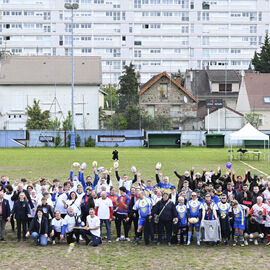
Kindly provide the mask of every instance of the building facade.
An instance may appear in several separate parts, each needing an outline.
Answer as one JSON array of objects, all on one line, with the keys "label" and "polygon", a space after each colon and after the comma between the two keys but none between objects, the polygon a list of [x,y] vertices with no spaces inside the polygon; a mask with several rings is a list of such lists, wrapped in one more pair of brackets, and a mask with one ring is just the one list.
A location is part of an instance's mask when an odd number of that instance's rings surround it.
[{"label": "building facade", "polygon": [[246,73],[242,80],[241,86],[237,103],[237,110],[245,115],[245,114],[252,113],[258,114],[259,118],[259,130],[270,130],[270,86],[269,88],[270,82],[270,74],[264,73],[265,74],[253,73]]},{"label": "building facade", "polygon": [[[116,83],[122,71],[122,67],[132,61],[141,75],[141,82],[144,83],[155,75],[165,70],[169,73],[180,70],[184,73],[187,68],[200,69],[206,66],[216,69],[227,67],[231,69],[247,69],[255,50],[259,48],[269,30],[270,20],[270,0],[213,0],[209,1],[201,0],[73,0],[79,3],[79,9],[74,11],[74,35],[75,55],[82,56],[102,56],[103,83]],[[66,2],[72,2],[72,0],[0,0],[0,49],[9,50],[15,54],[22,55],[53,55],[62,56],[71,54],[71,12],[63,7]]]},{"label": "building facade", "polygon": [[[11,56],[1,60],[0,65],[0,129],[15,130],[26,130],[27,115],[26,110],[27,106],[33,107],[34,99],[38,101],[42,111],[47,110],[50,112],[50,119],[53,120],[57,119],[62,123],[66,118],[71,108],[71,61],[70,57],[60,56],[56,57],[44,56],[35,57]],[[101,61],[99,57],[75,57],[74,62],[75,71],[74,102],[74,123],[77,130],[84,129],[99,129],[99,96],[101,81]]]},{"label": "building facade", "polygon": [[195,130],[199,129],[198,126],[197,109],[197,105],[198,101],[194,96],[182,87],[180,83],[172,78],[165,72],[164,72],[157,75],[152,78],[142,86],[139,93],[140,97],[140,106],[143,111],[149,115],[153,117],[160,115],[164,115],[170,117],[172,126],[173,129],[182,130]]}]

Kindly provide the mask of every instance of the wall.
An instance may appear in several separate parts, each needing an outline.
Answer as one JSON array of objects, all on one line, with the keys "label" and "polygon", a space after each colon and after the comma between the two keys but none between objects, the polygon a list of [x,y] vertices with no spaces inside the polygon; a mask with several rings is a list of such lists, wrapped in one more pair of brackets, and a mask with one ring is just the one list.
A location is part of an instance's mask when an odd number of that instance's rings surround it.
[{"label": "wall", "polygon": [[[67,86],[59,85],[55,86],[37,85],[14,85],[10,86],[0,85],[0,127],[1,129],[5,127],[9,130],[14,130],[25,129],[25,125],[27,118],[25,111],[26,105],[33,106],[33,99],[40,100],[40,106],[42,110],[50,110],[52,120],[57,116],[61,121],[66,117],[69,110],[71,110],[71,86]],[[74,97],[75,125],[77,129],[99,129],[98,117],[99,115],[98,108],[99,103],[98,92],[98,86],[75,86],[74,91]],[[55,95],[56,93],[56,102],[54,102]],[[10,119],[8,115],[12,115]]]},{"label": "wall", "polygon": [[[218,124],[220,125],[220,129],[223,130],[227,129],[230,130],[238,130],[243,127],[244,117],[225,108],[221,108],[218,113],[218,111],[213,112],[209,114],[209,129],[212,130],[216,130],[218,126]],[[208,130],[208,115],[206,115],[205,120],[205,130]],[[220,117],[217,115],[220,114]],[[220,119],[220,123],[219,121],[218,119]]]},{"label": "wall", "polygon": [[[78,134],[81,139],[81,146],[84,146],[84,142],[91,136],[96,142],[96,146],[101,147],[114,147],[117,143],[121,147],[141,147],[143,144],[143,131],[137,130],[76,130],[76,135]],[[54,147],[55,143],[50,141],[51,137],[61,136],[61,142],[60,146],[64,146],[64,142],[68,140],[69,132],[59,131],[47,131],[35,130],[29,131],[29,138],[27,141],[26,131],[16,131],[4,130],[0,132],[0,147],[24,147],[25,144],[29,147],[44,147],[47,143],[49,147]],[[104,136],[103,139],[107,141],[99,141],[99,136]],[[114,141],[110,141],[110,137],[114,137]],[[42,137],[45,141],[41,142]],[[118,141],[122,139],[120,138],[124,138],[123,141]]]}]

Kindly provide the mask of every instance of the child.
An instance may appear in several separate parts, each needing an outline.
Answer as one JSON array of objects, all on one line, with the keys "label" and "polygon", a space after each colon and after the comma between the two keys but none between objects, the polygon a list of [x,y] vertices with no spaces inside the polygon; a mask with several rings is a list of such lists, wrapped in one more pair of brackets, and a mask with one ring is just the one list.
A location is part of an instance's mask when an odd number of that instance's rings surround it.
[{"label": "child", "polygon": [[234,230],[235,228],[233,246],[235,247],[237,244],[238,236],[240,241],[240,246],[243,247],[244,245],[244,238],[243,233],[245,229],[245,220],[247,216],[248,218],[249,212],[249,208],[243,205],[240,205],[237,200],[233,200],[231,204],[232,204],[231,212],[233,213],[234,219]]},{"label": "child", "polygon": [[178,202],[179,200],[179,204],[176,207],[177,212],[179,221],[178,224],[179,227],[177,235],[177,245],[180,245],[181,239],[181,235],[183,238],[184,245],[188,244],[187,243],[187,206],[184,204],[185,200],[183,197],[179,197]]},{"label": "child", "polygon": [[60,242],[60,236],[63,223],[63,220],[61,216],[61,213],[58,209],[55,213],[55,217],[53,219],[51,224],[52,228],[52,229],[50,236],[52,237],[52,244],[54,245],[56,244],[55,240],[57,237]]}]

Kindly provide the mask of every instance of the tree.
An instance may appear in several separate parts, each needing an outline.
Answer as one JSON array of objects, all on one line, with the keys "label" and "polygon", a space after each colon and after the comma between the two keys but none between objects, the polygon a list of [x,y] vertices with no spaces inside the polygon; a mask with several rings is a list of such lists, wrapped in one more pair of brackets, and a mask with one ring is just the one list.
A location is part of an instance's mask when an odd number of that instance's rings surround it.
[{"label": "tree", "polygon": [[124,114],[118,113],[116,113],[114,114],[106,120],[105,124],[107,129],[121,130],[126,129],[127,129],[127,121],[123,115]]},{"label": "tree", "polygon": [[60,130],[61,126],[61,123],[57,117],[54,119],[56,120],[50,121],[50,125],[49,125],[48,129],[53,130]]},{"label": "tree", "polygon": [[104,99],[104,108],[106,108],[108,110],[116,110],[116,106],[117,107],[119,102],[118,93],[117,85],[115,84],[109,84],[107,85],[102,87],[102,90],[107,93],[107,94]]},{"label": "tree", "polygon": [[139,97],[138,93],[139,85],[135,71],[134,66],[131,62],[130,65],[124,67],[124,72],[122,76],[120,76],[119,89],[118,91],[119,95],[119,104],[117,108],[117,112],[124,112],[127,106],[130,105],[137,105],[139,101]]},{"label": "tree", "polygon": [[246,122],[251,124],[253,126],[258,129],[261,124],[260,116],[261,118],[262,114],[255,113],[253,112],[249,112],[251,113],[246,113],[245,116],[245,120]]},{"label": "tree", "polygon": [[127,121],[127,129],[137,129],[139,128],[140,114],[140,109],[138,105],[128,105],[125,110],[124,115],[124,116]]},{"label": "tree", "polygon": [[27,129],[35,130],[38,129],[49,129],[50,125],[51,127],[50,114],[48,110],[46,110],[42,112],[39,103],[41,102],[38,100],[34,99],[34,102],[32,108],[31,106],[27,106],[26,110],[28,117],[26,124]]},{"label": "tree", "polygon": [[266,34],[264,42],[261,47],[261,52],[259,53],[258,54],[255,50],[254,56],[252,60],[252,63],[256,71],[258,71],[262,73],[270,73],[270,40],[268,34]]},{"label": "tree", "polygon": [[184,74],[181,73],[180,69],[177,69],[179,70],[175,73],[171,73],[171,77],[175,80],[177,80],[177,78],[180,78],[181,84],[181,86],[184,86],[185,78]]},{"label": "tree", "polygon": [[[68,111],[68,114],[64,121],[62,123],[63,130],[66,131],[72,130],[72,116],[70,111]],[[75,130],[75,127],[74,128]]]}]

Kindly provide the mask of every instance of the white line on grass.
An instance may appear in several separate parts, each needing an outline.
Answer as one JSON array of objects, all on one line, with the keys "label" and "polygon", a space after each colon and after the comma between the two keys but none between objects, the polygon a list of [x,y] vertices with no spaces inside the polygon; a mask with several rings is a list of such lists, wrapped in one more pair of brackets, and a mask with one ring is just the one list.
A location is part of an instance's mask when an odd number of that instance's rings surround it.
[{"label": "white line on grass", "polygon": [[252,166],[245,162],[241,161],[239,162],[241,162],[252,169],[256,170],[262,174],[266,175],[265,176],[269,175],[267,174],[262,171],[261,171],[258,169]]}]

